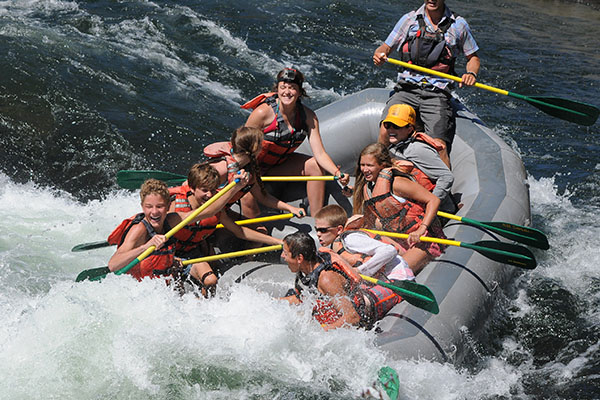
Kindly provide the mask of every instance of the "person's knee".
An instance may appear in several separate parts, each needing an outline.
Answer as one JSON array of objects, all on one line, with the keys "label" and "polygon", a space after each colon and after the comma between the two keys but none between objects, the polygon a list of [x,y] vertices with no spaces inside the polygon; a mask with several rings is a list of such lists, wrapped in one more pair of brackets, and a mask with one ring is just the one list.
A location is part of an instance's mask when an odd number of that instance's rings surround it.
[{"label": "person's knee", "polygon": [[313,176],[318,176],[323,174],[323,171],[319,165],[314,157],[312,157],[306,161],[305,166],[305,171],[306,175]]}]

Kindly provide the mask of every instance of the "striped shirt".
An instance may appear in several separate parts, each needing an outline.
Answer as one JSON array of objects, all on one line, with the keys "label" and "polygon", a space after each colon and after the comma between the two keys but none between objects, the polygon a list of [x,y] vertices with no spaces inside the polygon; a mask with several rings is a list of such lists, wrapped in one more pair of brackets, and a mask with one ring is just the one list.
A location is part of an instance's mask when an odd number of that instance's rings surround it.
[{"label": "striped shirt", "polygon": [[[479,48],[471,32],[467,21],[462,17],[458,16],[454,16],[455,20],[448,29],[445,35],[446,42],[452,53],[455,58],[461,53],[466,57],[476,52]],[[394,50],[401,52],[400,48],[407,38],[415,35],[419,29],[419,24],[417,19],[417,15],[423,15],[429,32],[434,33],[435,29],[425,11],[425,4],[417,10],[407,13],[399,20],[385,42],[389,46]],[[453,81],[437,77],[425,75],[405,69],[398,74],[398,81],[404,80],[409,82],[418,84],[425,80],[430,84],[444,90]],[[447,18],[452,18],[452,11],[445,5],[445,12],[443,17],[439,24]]]}]

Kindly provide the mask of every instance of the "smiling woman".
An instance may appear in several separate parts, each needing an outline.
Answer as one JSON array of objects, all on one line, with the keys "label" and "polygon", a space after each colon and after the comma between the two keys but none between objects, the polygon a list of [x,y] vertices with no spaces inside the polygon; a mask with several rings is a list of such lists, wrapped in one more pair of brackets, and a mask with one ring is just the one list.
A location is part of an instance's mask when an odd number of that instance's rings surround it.
[{"label": "smiling woman", "polygon": [[[312,110],[302,104],[300,98],[307,95],[303,86],[304,76],[298,69],[286,68],[277,73],[276,83],[271,93],[261,95],[242,107],[247,108],[254,108],[245,125],[262,129],[264,136],[261,153],[257,157],[259,165],[265,174],[276,175],[298,175],[323,176],[325,171],[337,177],[342,185],[347,185],[349,178],[343,174],[325,150],[321,138],[317,116]],[[323,206],[325,193],[325,183],[317,181],[307,182],[307,195],[311,214],[315,213]],[[249,195],[242,198],[242,211],[246,216],[254,217],[261,213],[253,196]],[[314,157],[294,152],[307,137]]]}]

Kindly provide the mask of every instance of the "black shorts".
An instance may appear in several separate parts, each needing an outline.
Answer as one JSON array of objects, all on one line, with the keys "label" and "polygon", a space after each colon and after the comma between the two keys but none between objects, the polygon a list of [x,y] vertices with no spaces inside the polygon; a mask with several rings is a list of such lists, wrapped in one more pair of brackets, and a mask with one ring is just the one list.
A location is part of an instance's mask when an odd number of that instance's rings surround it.
[{"label": "black shorts", "polygon": [[391,96],[388,100],[382,114],[380,122],[384,120],[391,106],[397,104],[407,104],[411,106],[415,109],[417,116],[417,131],[422,131],[433,138],[441,139],[445,141],[449,152],[454,138],[456,125],[454,113],[450,101],[451,95],[446,91],[438,89],[423,88],[417,85],[404,83],[398,85]]}]

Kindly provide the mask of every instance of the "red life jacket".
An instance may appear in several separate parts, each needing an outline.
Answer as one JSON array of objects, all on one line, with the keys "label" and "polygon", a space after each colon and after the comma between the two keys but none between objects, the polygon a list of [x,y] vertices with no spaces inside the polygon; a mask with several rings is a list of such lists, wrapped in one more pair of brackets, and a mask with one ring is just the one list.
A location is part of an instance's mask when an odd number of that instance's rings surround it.
[{"label": "red life jacket", "polygon": [[[184,227],[172,236],[176,240],[175,245],[176,253],[181,256],[197,247],[209,236],[216,230],[216,226],[219,222],[220,218],[220,212],[213,216],[190,224]],[[192,211],[192,207],[187,199],[191,192],[189,186],[185,185],[169,189],[169,193],[175,193],[176,211],[184,212],[188,212]]]},{"label": "red life jacket", "polygon": [[188,200],[188,197],[193,195],[192,188],[185,184],[181,186],[169,187],[169,193],[171,201],[175,203],[175,212],[187,212],[192,211],[191,205]]},{"label": "red life jacket", "polygon": [[428,32],[426,23],[422,14],[417,14],[416,18],[419,24],[419,28],[415,35],[408,37],[405,41],[399,48],[402,61],[411,63],[445,73],[454,74],[454,66],[456,57],[452,54],[452,50],[447,44],[445,40],[445,35],[450,26],[455,22],[455,18],[446,18],[443,22],[439,24],[435,33]]},{"label": "red life jacket", "polygon": [[308,129],[306,113],[299,99],[297,100],[296,109],[296,118],[290,131],[279,110],[279,106],[277,100],[277,94],[273,92],[269,92],[258,96],[241,106],[241,108],[250,109],[254,109],[264,102],[272,107],[275,117],[271,124],[263,130],[264,134],[264,138],[261,151],[257,158],[258,163],[263,170],[267,170],[275,166],[283,163],[303,142],[308,134]]},{"label": "red life jacket", "polygon": [[[354,307],[360,318],[359,326],[371,329],[374,323],[381,318],[396,304],[402,300],[400,296],[384,288],[365,285],[359,275],[336,253],[329,249],[323,247],[318,250],[322,262],[311,273],[303,277],[297,275],[296,282],[296,291],[298,296],[305,287],[319,295],[318,288],[318,281],[322,271],[333,271],[342,275],[347,280],[347,293],[351,300]],[[313,315],[320,324],[334,323],[341,316],[331,301],[325,298],[319,298],[313,310]]]},{"label": "red life jacket", "polygon": [[394,149],[398,146],[406,146],[413,142],[418,141],[422,142],[434,148],[438,153],[447,147],[446,146],[437,142],[428,135],[422,132],[416,132],[406,141],[390,147],[390,154],[393,158],[392,160],[395,167],[402,172],[411,175],[417,183],[424,187],[429,191],[432,192],[435,187],[436,183],[413,163],[414,162],[405,159],[395,158]]},{"label": "red life jacket", "polygon": [[[228,183],[232,181],[237,177],[237,173],[240,169],[239,165],[231,153],[232,147],[231,142],[216,142],[209,145],[204,148],[204,155],[210,159],[210,162],[217,162],[225,160],[227,165],[227,180],[219,189],[223,187]],[[248,184],[240,190],[228,201],[228,205],[233,204],[243,197],[247,193],[251,190],[256,181],[255,177],[252,176]]]},{"label": "red life jacket", "polygon": [[[154,251],[126,273],[141,281],[145,277],[152,277],[162,275],[162,272],[167,270],[172,266],[174,259],[174,240],[170,239],[161,248]],[[109,236],[107,240],[111,245],[116,245],[120,247],[131,227],[138,223],[143,223],[150,237],[152,237],[157,234],[152,227],[145,219],[144,213],[141,213],[124,220]],[[164,227],[167,232],[171,229],[165,219]]]},{"label": "red life jacket", "polygon": [[381,229],[392,232],[407,233],[414,231],[419,227],[423,220],[425,212],[424,208],[420,203],[411,201],[407,199],[403,202],[400,201],[393,196],[393,182],[395,177],[402,177],[410,180],[410,177],[394,168],[386,168],[381,170],[373,188],[371,193],[365,184],[364,188],[366,201],[364,202],[365,210],[363,222],[365,228],[374,229]]}]

